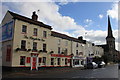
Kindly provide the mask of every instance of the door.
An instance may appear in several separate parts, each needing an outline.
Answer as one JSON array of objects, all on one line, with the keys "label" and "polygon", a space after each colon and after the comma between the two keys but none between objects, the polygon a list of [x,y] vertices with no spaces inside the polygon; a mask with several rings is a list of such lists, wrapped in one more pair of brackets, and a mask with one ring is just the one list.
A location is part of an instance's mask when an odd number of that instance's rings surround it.
[{"label": "door", "polygon": [[32,62],[32,69],[36,69],[36,65],[37,59],[36,57],[31,58],[33,59]]}]

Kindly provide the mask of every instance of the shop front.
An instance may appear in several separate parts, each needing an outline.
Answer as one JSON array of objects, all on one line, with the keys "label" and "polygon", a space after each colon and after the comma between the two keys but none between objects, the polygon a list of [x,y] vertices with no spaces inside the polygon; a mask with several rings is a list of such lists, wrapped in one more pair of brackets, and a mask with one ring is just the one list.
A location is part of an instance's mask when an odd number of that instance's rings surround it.
[{"label": "shop front", "polygon": [[72,58],[71,65],[72,63],[72,67],[84,67],[85,62],[85,58],[84,57],[74,56]]}]

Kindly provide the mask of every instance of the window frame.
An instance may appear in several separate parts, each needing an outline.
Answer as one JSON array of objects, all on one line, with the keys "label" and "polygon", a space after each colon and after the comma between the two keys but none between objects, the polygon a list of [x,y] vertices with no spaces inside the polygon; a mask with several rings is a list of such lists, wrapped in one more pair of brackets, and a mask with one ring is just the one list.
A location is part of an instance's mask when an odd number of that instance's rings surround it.
[{"label": "window frame", "polygon": [[[26,56],[20,56],[20,65],[25,65],[26,60]],[[21,62],[21,60],[22,59],[25,61]]]},{"label": "window frame", "polygon": [[43,31],[43,38],[47,38],[47,31]]},{"label": "window frame", "polygon": [[35,28],[33,30],[33,35],[36,36],[38,35],[38,30],[39,29]]},{"label": "window frame", "polygon": [[26,25],[22,25],[22,33],[27,33],[27,26]]},{"label": "window frame", "polygon": [[51,65],[54,65],[54,58],[51,58]]},{"label": "window frame", "polygon": [[[21,49],[26,49],[26,44],[26,40],[21,40]],[[25,43],[23,43],[24,41]]]},{"label": "window frame", "polygon": [[37,50],[37,42],[33,42],[33,50]]},{"label": "window frame", "polygon": [[59,46],[58,49],[58,54],[61,54],[61,50]]},{"label": "window frame", "polygon": [[47,51],[47,44],[45,43],[43,43],[43,51]]}]

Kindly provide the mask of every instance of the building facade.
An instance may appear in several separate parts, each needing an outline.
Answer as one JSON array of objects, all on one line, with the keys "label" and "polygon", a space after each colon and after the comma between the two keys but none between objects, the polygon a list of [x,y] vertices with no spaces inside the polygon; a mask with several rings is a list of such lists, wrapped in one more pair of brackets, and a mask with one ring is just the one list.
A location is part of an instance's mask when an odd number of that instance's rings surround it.
[{"label": "building facade", "polygon": [[[2,45],[2,62],[4,67],[27,67],[31,69],[37,69],[37,70],[42,67],[63,67],[67,66],[76,67],[84,67],[84,65],[86,62],[87,57],[99,56],[103,55],[103,49],[100,47],[94,45],[93,47],[92,43],[82,39],[82,37],[76,38],[68,36],[64,34],[59,33],[54,31],[52,31],[52,27],[41,22],[37,20],[38,17],[36,13],[34,12],[33,11],[32,19],[26,17],[12,12],[10,11],[8,11],[5,16],[2,22],[2,27],[1,25],[2,33],[2,37],[1,41]],[[95,55],[96,51],[101,54],[96,54]]]}]

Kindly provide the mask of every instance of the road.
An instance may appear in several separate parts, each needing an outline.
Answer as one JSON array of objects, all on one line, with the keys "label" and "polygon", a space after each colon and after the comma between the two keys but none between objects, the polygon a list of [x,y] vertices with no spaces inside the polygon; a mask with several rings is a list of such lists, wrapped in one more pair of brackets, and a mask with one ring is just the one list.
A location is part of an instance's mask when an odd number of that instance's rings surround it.
[{"label": "road", "polygon": [[42,72],[38,71],[34,71],[25,73],[25,72],[9,74],[10,75],[6,75],[3,77],[14,78],[64,78],[66,80],[71,79],[69,80],[73,79],[77,79],[84,78],[84,79],[91,78],[98,78],[95,80],[99,80],[97,79],[102,78],[101,80],[105,79],[105,80],[109,79],[108,80],[114,79],[112,80],[116,80],[118,77],[118,67],[115,63],[115,65],[110,65],[103,68],[92,69],[88,69],[82,70],[78,68],[74,68],[70,70],[63,70],[65,69],[61,70],[62,69],[58,70],[55,70],[41,71]]}]

